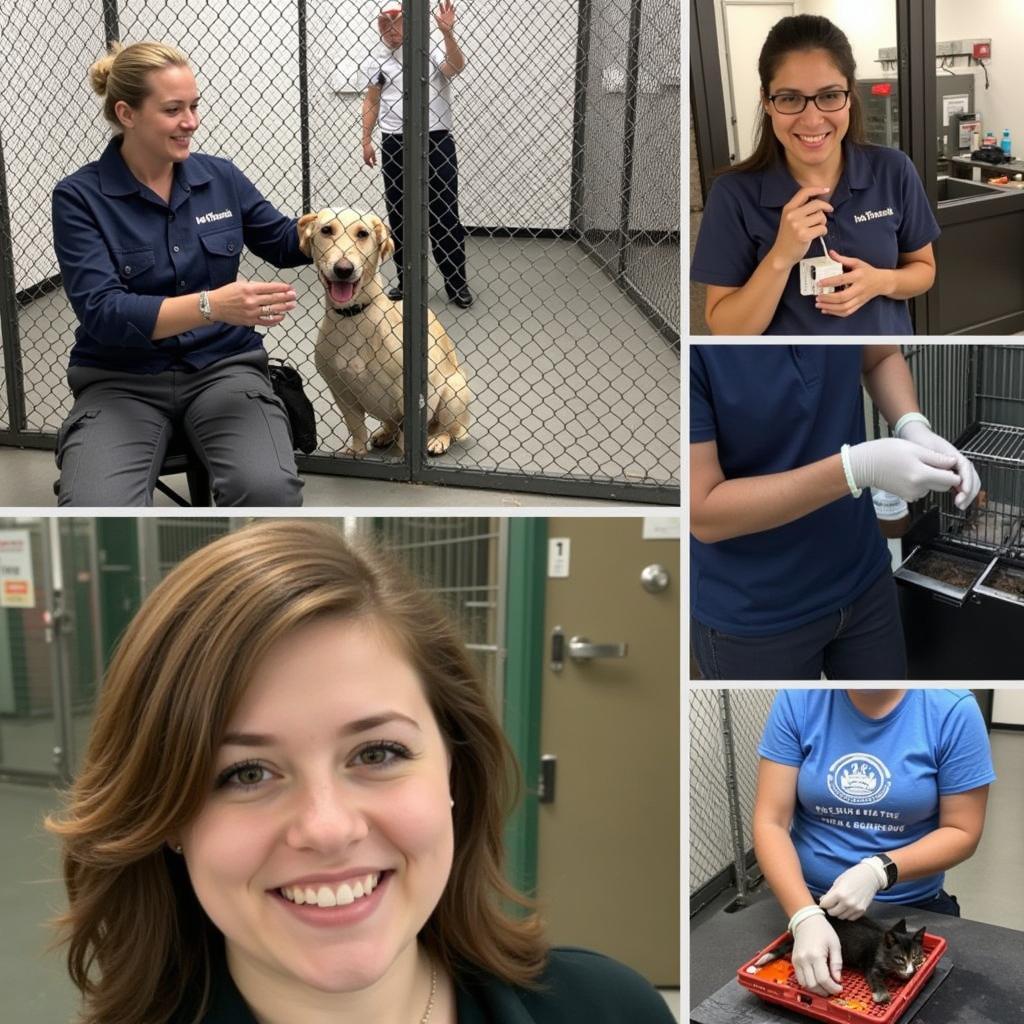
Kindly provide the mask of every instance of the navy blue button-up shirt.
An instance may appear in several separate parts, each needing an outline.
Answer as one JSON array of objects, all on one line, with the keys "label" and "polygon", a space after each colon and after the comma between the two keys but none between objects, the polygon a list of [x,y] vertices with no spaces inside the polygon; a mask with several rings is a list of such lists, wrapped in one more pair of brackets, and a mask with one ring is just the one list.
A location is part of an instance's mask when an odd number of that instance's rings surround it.
[{"label": "navy blue button-up shirt", "polygon": [[[938,238],[940,230],[917,172],[908,157],[897,149],[843,143],[844,168],[835,192],[826,199],[835,210],[827,216],[826,246],[844,256],[858,258],[877,268],[896,269],[900,254],[916,251]],[[792,199],[800,187],[782,161],[766,171],[722,174],[710,189],[691,266],[691,280],[715,285],[739,288],[746,283],[777,240],[782,207]],[[798,266],[793,267],[774,316],[764,334],[805,335],[908,335],[913,333],[907,301],[878,296],[847,317],[828,316],[816,309],[813,297],[800,295]],[[810,257],[825,255],[816,239],[806,255]]]},{"label": "navy blue button-up shirt", "polygon": [[229,356],[261,347],[263,337],[251,328],[215,323],[155,342],[151,337],[163,299],[214,288],[236,281],[243,245],[276,267],[292,267],[311,262],[298,248],[297,220],[281,215],[229,160],[195,153],[175,165],[171,199],[167,203],[134,177],[120,155],[121,137],[113,138],[101,156],[58,183],[53,194],[54,241],[63,284],[79,322],[69,363],[136,373],[157,373],[172,368],[201,369]]}]

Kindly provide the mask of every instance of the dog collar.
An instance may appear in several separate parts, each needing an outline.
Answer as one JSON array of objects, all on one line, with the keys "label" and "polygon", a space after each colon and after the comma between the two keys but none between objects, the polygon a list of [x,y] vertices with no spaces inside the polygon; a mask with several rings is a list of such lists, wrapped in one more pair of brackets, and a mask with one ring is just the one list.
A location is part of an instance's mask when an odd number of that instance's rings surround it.
[{"label": "dog collar", "polygon": [[367,308],[366,304],[353,306],[340,309],[331,307],[334,312],[342,316],[348,317],[352,317],[357,315]]}]

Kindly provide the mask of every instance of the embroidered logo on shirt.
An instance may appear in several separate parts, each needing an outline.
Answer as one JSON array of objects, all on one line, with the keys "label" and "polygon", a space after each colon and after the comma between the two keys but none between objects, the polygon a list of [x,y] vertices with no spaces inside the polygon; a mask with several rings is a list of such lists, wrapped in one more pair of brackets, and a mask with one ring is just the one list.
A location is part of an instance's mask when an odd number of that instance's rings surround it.
[{"label": "embroidered logo on shirt", "polygon": [[887,767],[877,758],[869,754],[860,752],[843,755],[830,766],[827,778],[827,784],[831,794],[844,803],[861,805],[875,803],[883,799],[891,787],[891,774]]},{"label": "embroidered logo on shirt", "polygon": [[853,219],[855,223],[864,223],[873,220],[889,216],[894,216],[894,211],[892,207],[888,207],[884,209],[873,211],[866,211],[860,214],[854,214]]},{"label": "embroidered logo on shirt", "polygon": [[233,218],[232,210],[228,209],[220,212],[210,212],[195,218],[197,225],[202,225],[210,222]]}]

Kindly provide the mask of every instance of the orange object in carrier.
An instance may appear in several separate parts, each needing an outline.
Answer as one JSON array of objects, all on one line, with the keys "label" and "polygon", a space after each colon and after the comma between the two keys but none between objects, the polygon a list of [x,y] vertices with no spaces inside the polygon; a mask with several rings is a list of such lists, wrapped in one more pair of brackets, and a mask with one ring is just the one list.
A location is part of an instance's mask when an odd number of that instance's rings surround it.
[{"label": "orange object in carrier", "polygon": [[912,978],[903,985],[887,976],[884,982],[891,995],[890,1003],[874,1004],[870,987],[862,971],[844,967],[842,973],[843,990],[837,995],[828,997],[809,992],[799,986],[788,956],[770,962],[761,967],[753,967],[756,961],[789,938],[788,932],[756,954],[737,971],[737,979],[740,985],[766,1000],[819,1020],[841,1024],[895,1024],[919,993],[946,949],[946,939],[925,932],[922,943],[925,959]]}]

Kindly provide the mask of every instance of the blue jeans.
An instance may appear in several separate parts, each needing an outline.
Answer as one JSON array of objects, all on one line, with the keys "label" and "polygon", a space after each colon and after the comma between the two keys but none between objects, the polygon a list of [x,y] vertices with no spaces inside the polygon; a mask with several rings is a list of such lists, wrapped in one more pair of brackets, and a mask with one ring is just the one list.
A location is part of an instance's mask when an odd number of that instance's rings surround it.
[{"label": "blue jeans", "polygon": [[895,583],[887,568],[872,585],[852,603],[820,619],[780,634],[752,637],[734,636],[704,625],[691,617],[692,645],[703,678],[713,680],[818,680],[823,675],[832,680],[904,679],[907,671],[906,654]]}]

